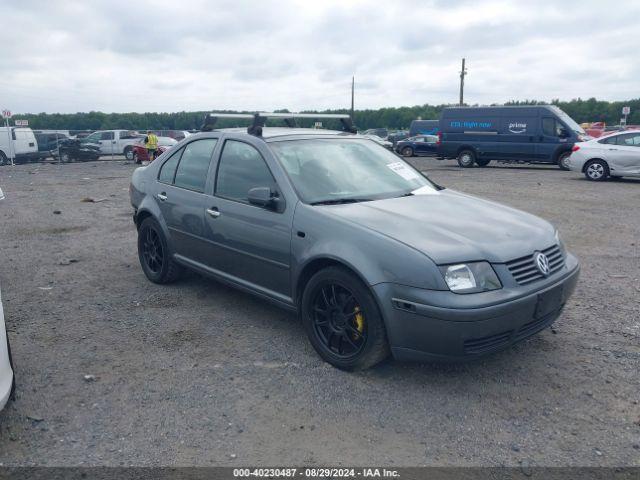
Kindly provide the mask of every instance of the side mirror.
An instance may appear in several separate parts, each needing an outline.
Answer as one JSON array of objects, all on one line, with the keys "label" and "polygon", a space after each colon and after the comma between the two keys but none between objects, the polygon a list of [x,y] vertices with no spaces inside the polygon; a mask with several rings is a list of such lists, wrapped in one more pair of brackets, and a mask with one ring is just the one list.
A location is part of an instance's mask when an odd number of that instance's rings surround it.
[{"label": "side mirror", "polygon": [[261,207],[266,208],[271,207],[275,205],[276,196],[269,187],[257,187],[249,190],[248,195],[248,200],[250,204]]},{"label": "side mirror", "polygon": [[559,129],[558,136],[561,138],[567,138],[569,137],[569,133],[568,132],[564,127],[560,127]]}]

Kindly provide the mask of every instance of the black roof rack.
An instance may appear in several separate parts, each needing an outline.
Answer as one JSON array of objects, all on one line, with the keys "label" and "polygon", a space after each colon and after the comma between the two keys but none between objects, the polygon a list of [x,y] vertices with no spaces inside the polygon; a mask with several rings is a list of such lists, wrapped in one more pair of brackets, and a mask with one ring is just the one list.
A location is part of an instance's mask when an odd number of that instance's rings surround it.
[{"label": "black roof rack", "polygon": [[351,117],[346,114],[298,113],[288,113],[256,112],[255,114],[222,113],[213,112],[206,115],[204,121],[201,131],[213,131],[216,123],[219,118],[230,119],[241,119],[252,120],[252,124],[248,127],[247,132],[252,135],[258,136],[262,136],[262,129],[268,119],[282,119],[288,127],[296,127],[296,119],[335,119],[340,121],[345,132],[353,133],[357,133],[357,130],[353,124]]}]

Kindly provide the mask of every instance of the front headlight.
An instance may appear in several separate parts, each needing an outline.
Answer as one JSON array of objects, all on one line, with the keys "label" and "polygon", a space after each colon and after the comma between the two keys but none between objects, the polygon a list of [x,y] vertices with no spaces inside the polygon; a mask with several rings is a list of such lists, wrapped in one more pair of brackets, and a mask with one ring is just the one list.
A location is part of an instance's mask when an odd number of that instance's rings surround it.
[{"label": "front headlight", "polygon": [[556,242],[560,249],[563,256],[566,256],[566,249],[564,243],[561,238],[557,229],[555,232],[555,238]]},{"label": "front headlight", "polygon": [[502,286],[494,270],[488,262],[476,262],[472,263],[460,264],[445,266],[441,266],[440,269],[449,288],[452,292],[459,293],[474,293],[493,290],[502,288]]}]

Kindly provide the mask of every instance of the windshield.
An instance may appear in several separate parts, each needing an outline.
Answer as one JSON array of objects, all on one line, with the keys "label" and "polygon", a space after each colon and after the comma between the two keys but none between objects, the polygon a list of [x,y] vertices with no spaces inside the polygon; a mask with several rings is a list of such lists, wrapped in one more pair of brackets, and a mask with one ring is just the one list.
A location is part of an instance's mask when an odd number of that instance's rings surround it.
[{"label": "windshield", "polygon": [[585,133],[584,129],[572,119],[572,118],[559,108],[555,106],[551,106],[560,120],[565,123],[566,126],[576,133],[584,135]]},{"label": "windshield", "polygon": [[342,139],[320,139],[274,142],[270,145],[286,171],[302,200],[306,203],[325,203],[345,201],[362,201],[395,197],[410,194],[424,194],[436,192],[436,187],[416,170],[401,159],[383,147],[369,140],[340,138]]}]

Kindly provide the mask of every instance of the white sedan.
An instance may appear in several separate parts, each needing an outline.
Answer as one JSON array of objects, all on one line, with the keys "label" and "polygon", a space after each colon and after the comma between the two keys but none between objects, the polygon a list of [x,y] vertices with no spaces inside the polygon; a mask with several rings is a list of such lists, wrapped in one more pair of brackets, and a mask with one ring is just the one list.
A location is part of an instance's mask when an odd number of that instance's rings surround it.
[{"label": "white sedan", "polygon": [[571,170],[584,173],[587,179],[593,181],[602,181],[610,177],[640,177],[640,131],[624,131],[618,133],[575,144],[568,162]]},{"label": "white sedan", "polygon": [[[14,384],[14,378],[12,366],[11,357],[6,329],[4,321],[4,316],[1,297],[0,294],[0,410],[5,406],[13,390]],[[3,191],[0,188],[0,201],[4,199]]]}]

